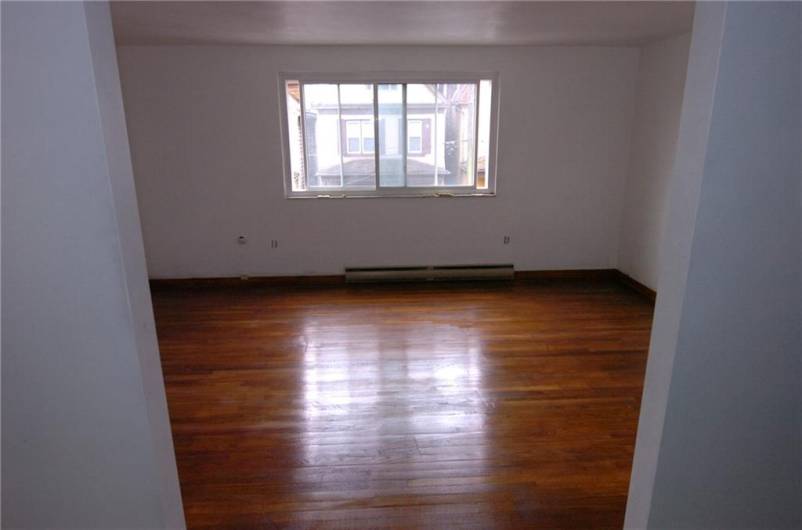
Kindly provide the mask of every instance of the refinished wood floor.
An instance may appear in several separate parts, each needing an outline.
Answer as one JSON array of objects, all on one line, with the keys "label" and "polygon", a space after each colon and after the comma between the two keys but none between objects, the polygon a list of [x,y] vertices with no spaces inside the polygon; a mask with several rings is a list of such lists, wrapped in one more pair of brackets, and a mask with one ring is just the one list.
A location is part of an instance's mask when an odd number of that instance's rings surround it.
[{"label": "refinished wood floor", "polygon": [[285,287],[252,285],[241,287],[153,287],[154,304],[186,518],[189,528],[401,528],[406,529],[493,528],[622,528],[653,307],[642,296],[614,283],[540,282],[366,286]]}]

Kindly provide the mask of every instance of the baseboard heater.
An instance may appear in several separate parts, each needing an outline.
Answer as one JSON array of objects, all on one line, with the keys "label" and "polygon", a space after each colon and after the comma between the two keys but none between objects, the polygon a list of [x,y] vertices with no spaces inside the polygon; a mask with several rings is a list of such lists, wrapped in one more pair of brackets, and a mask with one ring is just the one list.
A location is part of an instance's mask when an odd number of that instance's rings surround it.
[{"label": "baseboard heater", "polygon": [[425,281],[483,280],[514,280],[514,269],[513,265],[500,264],[502,265],[463,265],[439,266],[388,267],[345,268],[346,283],[380,282]]}]

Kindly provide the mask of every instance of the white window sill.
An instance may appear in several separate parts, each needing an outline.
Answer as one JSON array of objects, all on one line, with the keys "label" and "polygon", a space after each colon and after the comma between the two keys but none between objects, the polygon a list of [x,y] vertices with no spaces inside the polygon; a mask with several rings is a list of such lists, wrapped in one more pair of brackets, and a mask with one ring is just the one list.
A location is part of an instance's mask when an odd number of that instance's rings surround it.
[{"label": "white window sill", "polygon": [[295,194],[286,196],[287,199],[369,199],[396,198],[459,198],[496,197],[496,192],[444,192],[415,193],[391,192],[378,194],[340,193],[335,192],[327,193],[323,192],[319,193]]}]

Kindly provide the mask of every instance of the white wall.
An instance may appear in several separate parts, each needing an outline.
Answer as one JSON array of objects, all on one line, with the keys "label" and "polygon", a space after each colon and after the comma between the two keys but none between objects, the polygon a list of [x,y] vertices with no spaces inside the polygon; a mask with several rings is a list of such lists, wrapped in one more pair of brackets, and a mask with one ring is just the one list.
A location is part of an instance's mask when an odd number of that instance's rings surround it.
[{"label": "white wall", "polygon": [[183,528],[182,508],[147,285],[108,5],[104,3],[2,3],[2,437],[2,527],[7,528]]},{"label": "white wall", "polygon": [[[639,50],[633,48],[431,47],[172,47],[121,47],[118,53],[150,277],[339,274],[345,266],[402,264],[513,263],[521,270],[616,267]],[[282,71],[349,71],[362,70],[499,71],[501,95],[498,196],[494,198],[420,199],[284,200],[279,115],[278,74]],[[249,245],[239,246],[235,241],[240,233],[249,236]],[[278,239],[279,249],[269,249],[269,240]],[[511,245],[503,245],[503,235],[511,235]]]},{"label": "white wall", "polygon": [[697,3],[674,176],[658,297],[626,519],[627,528],[798,528],[802,525],[801,402],[802,349],[800,232],[802,175],[800,109],[802,102],[801,80],[800,7],[798,3],[738,2],[729,4]]},{"label": "white wall", "polygon": [[624,528],[635,530],[646,528],[650,511],[654,481],[662,436],[669,387],[677,344],[702,178],[706,156],[715,85],[717,77],[719,54],[723,22],[717,10],[724,10],[724,3],[708,3],[705,8],[696,8],[681,114],[675,161],[670,182],[668,211],[665,230],[661,243],[660,281],[661,289],[656,301],[637,435]]},{"label": "white wall", "polygon": [[660,260],[659,251],[664,230],[667,212],[669,181],[674,162],[690,40],[690,33],[665,39],[645,46],[641,49],[636,92],[636,108],[632,131],[630,158],[619,249],[618,269],[656,291]]},{"label": "white wall", "polygon": [[92,1],[85,4],[101,122],[103,130],[123,268],[143,383],[148,414],[159,471],[160,494],[167,528],[178,528],[184,525],[182,503],[178,481],[176,463],[155,327],[142,235],[120,84],[113,30],[110,20],[109,6],[107,2]]}]

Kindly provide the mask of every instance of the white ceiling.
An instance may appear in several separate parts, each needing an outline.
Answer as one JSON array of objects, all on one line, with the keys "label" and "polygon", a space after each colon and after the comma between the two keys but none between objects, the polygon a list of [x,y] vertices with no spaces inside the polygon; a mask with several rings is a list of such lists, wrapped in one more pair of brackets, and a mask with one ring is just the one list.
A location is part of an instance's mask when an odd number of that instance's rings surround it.
[{"label": "white ceiling", "polygon": [[112,2],[112,14],[117,42],[121,45],[178,44],[315,44],[540,45],[569,44],[634,45],[690,30],[693,14],[693,2],[620,2],[594,1],[559,2],[453,1],[331,1],[317,2],[296,0],[275,2],[180,1],[176,2]]}]

